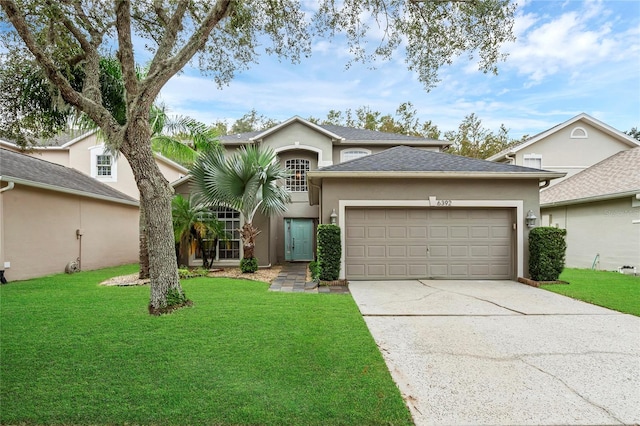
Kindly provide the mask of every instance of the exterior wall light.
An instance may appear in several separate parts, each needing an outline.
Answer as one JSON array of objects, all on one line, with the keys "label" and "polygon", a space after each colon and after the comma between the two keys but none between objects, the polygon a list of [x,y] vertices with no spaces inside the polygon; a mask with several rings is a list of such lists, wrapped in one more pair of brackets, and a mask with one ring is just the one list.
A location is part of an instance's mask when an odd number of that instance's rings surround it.
[{"label": "exterior wall light", "polygon": [[537,218],[533,212],[532,210],[529,210],[525,218],[526,226],[529,228],[533,228],[536,226],[536,222]]},{"label": "exterior wall light", "polygon": [[334,207],[330,216],[330,223],[335,225],[337,222],[337,218],[338,216]]}]

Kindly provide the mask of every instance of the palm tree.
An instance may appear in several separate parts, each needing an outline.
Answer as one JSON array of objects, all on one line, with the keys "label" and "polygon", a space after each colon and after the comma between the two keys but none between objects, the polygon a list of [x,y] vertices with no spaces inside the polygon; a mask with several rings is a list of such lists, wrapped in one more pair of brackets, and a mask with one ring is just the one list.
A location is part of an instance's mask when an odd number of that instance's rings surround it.
[{"label": "palm tree", "polygon": [[[172,212],[175,241],[178,247],[178,262],[188,260],[188,256],[192,253],[193,243],[201,250],[203,258],[203,267],[207,267],[211,266],[208,257],[208,253],[205,247],[205,240],[212,242],[212,247],[216,248],[218,239],[226,240],[227,236],[224,229],[224,225],[211,215],[210,209],[200,204],[192,202],[189,198],[185,198],[181,195],[176,195],[172,201]],[[213,262],[213,255],[210,261]]]},{"label": "palm tree", "polygon": [[289,175],[288,171],[281,166],[274,151],[268,148],[263,148],[252,146],[242,147],[230,157],[226,159],[222,149],[216,149],[201,155],[196,161],[191,171],[196,192],[204,202],[216,207],[221,206],[228,207],[239,211],[244,221],[240,234],[243,242],[243,259],[254,259],[255,240],[260,231],[252,225],[255,215],[258,211],[267,216],[284,213],[287,209],[286,205],[291,201],[289,192],[282,186],[277,184],[279,180],[284,179]]}]

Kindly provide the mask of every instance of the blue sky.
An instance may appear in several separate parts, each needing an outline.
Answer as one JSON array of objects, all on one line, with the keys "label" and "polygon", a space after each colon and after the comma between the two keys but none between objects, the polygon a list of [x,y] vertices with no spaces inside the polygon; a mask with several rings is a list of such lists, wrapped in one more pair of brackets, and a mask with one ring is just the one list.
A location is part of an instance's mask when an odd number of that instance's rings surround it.
[{"label": "blue sky", "polygon": [[498,76],[480,73],[475,63],[462,58],[440,72],[441,81],[435,89],[427,93],[414,74],[408,71],[401,54],[389,62],[377,64],[376,69],[357,64],[345,69],[349,57],[340,41],[319,40],[314,43],[313,55],[299,64],[293,65],[265,55],[249,70],[241,73],[227,86],[220,88],[209,78],[200,75],[196,69],[188,69],[168,82],[160,96],[172,114],[188,115],[209,124],[217,120],[235,120],[252,109],[270,118],[285,120],[293,116],[324,118],[330,109],[343,110],[367,106],[384,114],[391,113],[403,102],[412,102],[422,121],[431,120],[442,131],[455,130],[465,116],[475,112],[485,127],[495,131],[504,123],[513,138],[539,133],[584,112],[622,131],[640,126],[640,1],[521,1],[516,12],[515,32],[518,41],[502,47],[510,56],[500,64]]}]

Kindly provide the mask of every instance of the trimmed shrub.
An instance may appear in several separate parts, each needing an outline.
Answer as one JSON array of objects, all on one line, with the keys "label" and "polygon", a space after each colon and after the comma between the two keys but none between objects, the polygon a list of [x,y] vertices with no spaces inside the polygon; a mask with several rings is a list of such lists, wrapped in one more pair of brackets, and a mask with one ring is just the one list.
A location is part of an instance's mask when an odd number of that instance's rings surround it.
[{"label": "trimmed shrub", "polygon": [[566,230],[552,227],[539,227],[530,231],[529,236],[529,272],[533,280],[538,281],[557,281],[564,268],[565,262],[566,242],[564,237],[566,236]]},{"label": "trimmed shrub", "polygon": [[319,272],[319,279],[323,281],[332,281],[338,279],[340,270],[341,250],[341,232],[339,226],[332,224],[322,224],[318,225],[317,236],[317,253]]},{"label": "trimmed shrub", "polygon": [[309,270],[313,281],[317,281],[319,278],[320,272],[319,265],[317,261],[311,261],[309,264]]},{"label": "trimmed shrub", "polygon": [[257,258],[253,257],[249,258],[245,258],[241,259],[240,264],[240,268],[243,274],[244,273],[255,273],[258,269],[258,262]]}]

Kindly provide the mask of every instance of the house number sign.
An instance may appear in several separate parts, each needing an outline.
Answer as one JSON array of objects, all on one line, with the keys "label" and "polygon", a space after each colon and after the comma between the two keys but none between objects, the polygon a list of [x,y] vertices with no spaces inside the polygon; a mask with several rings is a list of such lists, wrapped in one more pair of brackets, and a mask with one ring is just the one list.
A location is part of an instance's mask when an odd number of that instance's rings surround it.
[{"label": "house number sign", "polygon": [[429,203],[431,207],[450,207],[454,206],[454,204],[453,200],[447,199],[442,199],[438,200],[435,196],[429,196]]}]

